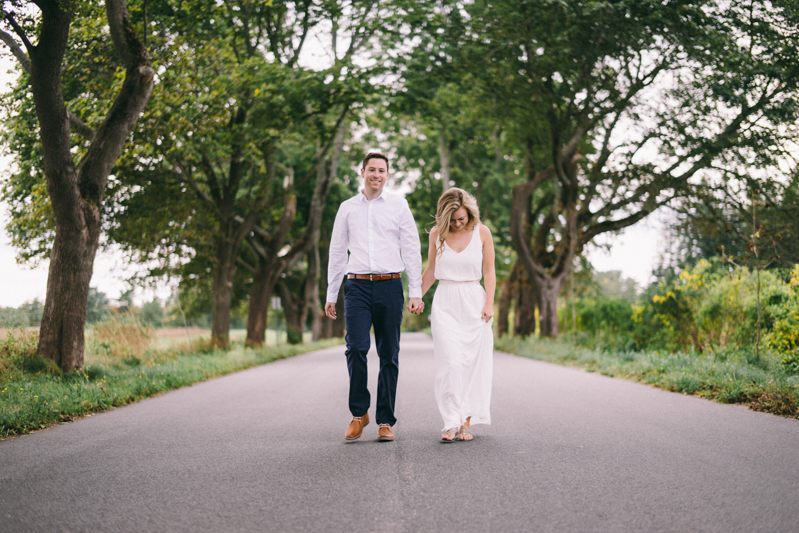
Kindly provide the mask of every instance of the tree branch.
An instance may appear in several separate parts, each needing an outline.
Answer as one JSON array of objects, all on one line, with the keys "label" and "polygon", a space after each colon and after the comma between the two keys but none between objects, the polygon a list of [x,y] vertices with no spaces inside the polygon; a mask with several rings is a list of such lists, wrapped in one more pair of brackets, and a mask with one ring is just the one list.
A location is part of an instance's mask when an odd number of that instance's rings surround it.
[{"label": "tree branch", "polygon": [[[147,51],[135,34],[131,25],[125,0],[106,0],[106,14],[113,43],[127,69],[133,69],[143,65],[149,65],[149,57]],[[150,81],[154,75],[154,71],[149,79],[145,81],[143,85]]]},{"label": "tree branch", "polygon": [[28,56],[10,34],[0,29],[0,38],[10,49],[13,54],[17,59],[27,74],[30,74],[31,70],[31,64]]},{"label": "tree branch", "polygon": [[[31,64],[30,59],[10,34],[0,30],[0,39],[7,45],[22,67],[25,72],[30,75],[31,71]],[[81,135],[88,140],[92,141],[95,134],[94,130],[83,122],[71,111],[67,109],[67,114],[72,131]]]},{"label": "tree branch", "polygon": [[7,12],[3,9],[3,13],[8,21],[11,25],[15,33],[19,36],[23,43],[29,53],[36,48],[29,41],[25,32],[23,28],[21,28],[14,18],[13,12]]}]

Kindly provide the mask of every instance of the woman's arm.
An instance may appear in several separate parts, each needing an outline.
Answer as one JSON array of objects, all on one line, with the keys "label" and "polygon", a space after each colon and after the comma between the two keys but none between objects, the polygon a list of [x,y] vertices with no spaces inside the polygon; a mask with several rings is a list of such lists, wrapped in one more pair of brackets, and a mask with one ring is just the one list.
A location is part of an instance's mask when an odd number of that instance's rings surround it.
[{"label": "woman's arm", "polygon": [[422,276],[422,297],[431,288],[435,281],[435,264],[437,253],[437,249],[436,245],[438,238],[438,233],[437,228],[433,228],[429,235],[429,241],[428,262]]},{"label": "woman's arm", "polygon": [[494,301],[496,286],[495,259],[495,253],[492,236],[488,227],[481,225],[480,230],[480,234],[483,246],[483,276],[486,293],[486,302],[482,312],[482,320],[487,322],[494,316]]}]

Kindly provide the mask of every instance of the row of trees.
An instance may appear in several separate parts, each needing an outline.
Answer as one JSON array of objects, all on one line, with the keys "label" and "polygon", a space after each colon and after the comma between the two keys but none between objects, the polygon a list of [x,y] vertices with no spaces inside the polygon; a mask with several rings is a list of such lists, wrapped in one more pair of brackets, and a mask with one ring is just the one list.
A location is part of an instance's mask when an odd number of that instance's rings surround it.
[{"label": "row of trees", "polygon": [[[502,283],[497,321],[500,332],[535,333],[558,335],[557,299],[580,254],[598,235],[627,228],[666,204],[696,211],[682,199],[717,198],[732,191],[784,175],[796,128],[799,67],[799,9],[791,2],[730,1],[532,0],[406,2],[401,0],[180,2],[106,1],[104,11],[96,2],[33,2],[39,10],[23,9],[28,2],[4,2],[6,31],[0,35],[22,64],[18,86],[5,100],[5,144],[16,158],[16,168],[3,187],[13,211],[9,232],[27,260],[50,257],[50,276],[40,352],[68,369],[82,364],[82,315],[72,302],[85,303],[94,252],[100,244],[116,245],[146,267],[142,277],[179,276],[186,306],[211,307],[213,341],[227,345],[231,308],[247,304],[249,343],[263,343],[270,296],[281,295],[290,329],[303,328],[308,315],[316,338],[341,333],[321,315],[320,291],[325,292],[326,243],[338,203],[358,189],[352,170],[368,147],[380,146],[393,156],[395,178],[412,186],[409,200],[422,232],[430,227],[436,199],[451,184],[475,191],[485,220],[495,232]],[[120,155],[122,142],[133,131],[127,150]],[[40,82],[48,60],[47,83]]]}]

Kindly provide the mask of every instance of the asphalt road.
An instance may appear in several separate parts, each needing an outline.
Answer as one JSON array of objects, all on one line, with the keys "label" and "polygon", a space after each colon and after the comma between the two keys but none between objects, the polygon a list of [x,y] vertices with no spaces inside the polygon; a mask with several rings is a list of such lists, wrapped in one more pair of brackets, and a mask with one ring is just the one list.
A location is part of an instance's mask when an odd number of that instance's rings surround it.
[{"label": "asphalt road", "polygon": [[[376,442],[377,423],[369,424],[360,440],[348,443],[342,439],[348,420],[346,366],[342,347],[302,355],[179,390],[123,408],[29,435],[0,442],[0,531],[333,531],[359,532],[494,531],[638,531],[799,532],[799,421],[764,414],[496,352],[491,426],[476,426],[474,442],[443,444],[438,441],[441,423],[433,397],[432,341],[423,334],[405,334],[402,342],[395,442]],[[377,358],[373,353],[369,377],[375,389]]]}]

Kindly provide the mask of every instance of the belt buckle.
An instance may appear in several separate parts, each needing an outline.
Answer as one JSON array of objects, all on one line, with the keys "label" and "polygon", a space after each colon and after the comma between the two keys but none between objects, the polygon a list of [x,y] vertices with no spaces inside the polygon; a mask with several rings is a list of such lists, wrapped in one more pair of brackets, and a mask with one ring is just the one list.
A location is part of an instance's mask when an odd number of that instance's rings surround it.
[{"label": "belt buckle", "polygon": [[374,281],[373,276],[374,278],[373,274],[370,273],[369,276],[370,281]]}]

